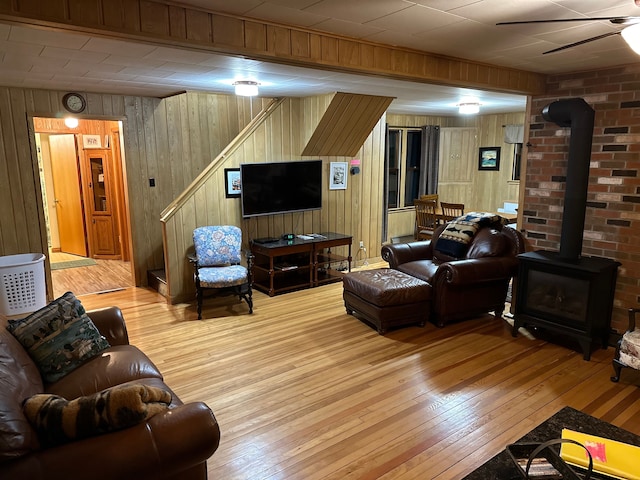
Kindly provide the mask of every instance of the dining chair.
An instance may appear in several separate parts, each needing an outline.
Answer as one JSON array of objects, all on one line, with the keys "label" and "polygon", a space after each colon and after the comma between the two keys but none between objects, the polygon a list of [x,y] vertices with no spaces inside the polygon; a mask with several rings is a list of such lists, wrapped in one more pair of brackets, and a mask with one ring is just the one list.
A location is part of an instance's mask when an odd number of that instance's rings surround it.
[{"label": "dining chair", "polygon": [[444,222],[448,222],[460,216],[464,215],[464,204],[460,203],[455,203],[441,202],[440,204],[442,211],[442,218]]},{"label": "dining chair", "polygon": [[424,194],[419,196],[419,200],[428,200],[435,201],[436,203],[436,210],[437,208],[437,203],[439,199],[438,196],[438,194]]},{"label": "dining chair", "polygon": [[416,214],[416,240],[428,240],[432,238],[433,233],[437,226],[437,221],[436,208],[437,202],[434,200],[429,200],[415,199],[414,203]]},{"label": "dining chair", "polygon": [[236,226],[226,225],[222,226],[206,226],[196,228],[193,232],[195,254],[187,256],[195,268],[194,275],[197,297],[197,307],[198,319],[201,319],[203,292],[206,289],[216,293],[232,293],[245,300],[249,307],[249,314],[253,313],[252,288],[252,278],[251,271],[253,260],[253,255],[247,255],[247,267],[241,265],[241,254],[242,234],[240,229]]}]

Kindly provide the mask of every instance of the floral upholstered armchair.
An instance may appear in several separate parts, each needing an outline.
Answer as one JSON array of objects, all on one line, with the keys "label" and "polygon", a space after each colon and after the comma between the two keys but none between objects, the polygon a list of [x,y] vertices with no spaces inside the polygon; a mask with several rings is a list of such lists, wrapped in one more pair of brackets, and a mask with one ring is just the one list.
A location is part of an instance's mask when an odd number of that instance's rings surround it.
[{"label": "floral upholstered armchair", "polygon": [[249,314],[253,313],[252,284],[251,269],[254,257],[247,253],[247,267],[241,265],[242,246],[242,233],[239,227],[233,226],[205,226],[196,228],[193,233],[195,254],[188,257],[195,267],[194,277],[196,286],[198,319],[201,319],[203,293],[205,289],[214,291],[216,293],[233,293],[246,301],[249,307]]}]

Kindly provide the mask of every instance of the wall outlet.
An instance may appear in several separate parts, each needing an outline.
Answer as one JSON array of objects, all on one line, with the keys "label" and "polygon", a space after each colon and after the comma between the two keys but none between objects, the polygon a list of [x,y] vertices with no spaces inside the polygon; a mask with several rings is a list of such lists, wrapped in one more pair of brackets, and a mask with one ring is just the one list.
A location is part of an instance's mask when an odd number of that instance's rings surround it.
[{"label": "wall outlet", "polygon": [[361,241],[359,243],[359,248],[362,249],[364,248],[364,243],[365,242]]}]

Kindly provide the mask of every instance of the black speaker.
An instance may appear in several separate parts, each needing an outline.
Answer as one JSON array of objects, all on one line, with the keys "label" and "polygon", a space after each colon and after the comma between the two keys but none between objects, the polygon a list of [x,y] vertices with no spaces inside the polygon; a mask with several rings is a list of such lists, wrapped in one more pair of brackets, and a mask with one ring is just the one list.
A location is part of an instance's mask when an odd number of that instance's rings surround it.
[{"label": "black speaker", "polygon": [[283,234],[282,237],[283,240],[293,240],[295,239],[295,235],[291,233],[285,233],[287,234]]}]

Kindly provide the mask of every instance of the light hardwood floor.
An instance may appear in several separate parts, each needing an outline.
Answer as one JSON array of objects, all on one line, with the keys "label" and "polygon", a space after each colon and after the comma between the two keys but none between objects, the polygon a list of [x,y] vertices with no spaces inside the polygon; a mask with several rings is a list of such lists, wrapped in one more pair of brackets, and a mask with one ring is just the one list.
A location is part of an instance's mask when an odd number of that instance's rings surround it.
[{"label": "light hardwood floor", "polygon": [[[52,270],[52,281],[55,299],[68,291],[72,291],[77,295],[109,291],[133,286],[131,263],[117,260],[108,260],[96,259],[96,265],[58,270]],[[60,262],[71,261],[84,258],[73,255],[57,252],[50,252],[50,262]]]},{"label": "light hardwood floor", "polygon": [[364,323],[344,312],[341,283],[272,297],[254,292],[254,315],[249,315],[245,304],[232,297],[206,301],[202,321],[196,320],[195,303],[168,306],[153,290],[138,288],[80,298],[87,309],[118,304],[127,320],[131,342],[147,353],[165,375],[166,382],[185,401],[203,400],[213,409],[223,434],[220,447],[207,463],[211,479],[459,479],[566,405],[640,434],[640,375],[624,370],[620,384],[611,383],[613,349],[595,351],[588,363],[578,351],[522,335],[512,338],[508,322],[488,316],[438,328],[434,326],[404,328],[381,336]]}]

